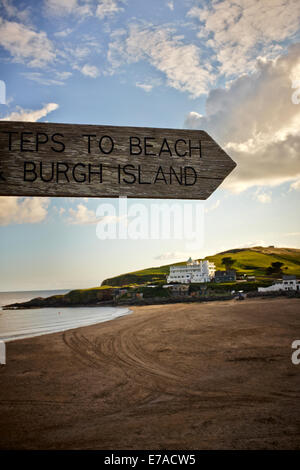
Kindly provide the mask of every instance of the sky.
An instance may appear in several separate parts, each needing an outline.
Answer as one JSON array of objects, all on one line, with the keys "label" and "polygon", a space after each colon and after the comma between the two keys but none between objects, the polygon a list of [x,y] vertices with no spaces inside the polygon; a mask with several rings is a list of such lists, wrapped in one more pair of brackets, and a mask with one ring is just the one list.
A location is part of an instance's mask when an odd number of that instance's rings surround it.
[{"label": "sky", "polygon": [[[193,244],[189,242],[188,237],[147,239],[141,234],[134,239],[106,238],[99,236],[104,224],[109,229],[134,221],[135,204],[142,203],[146,219],[153,200],[130,200],[127,205],[132,212],[131,217],[119,215],[117,199],[0,197],[0,291],[92,287],[100,284],[105,278],[138,269],[181,261],[189,257],[198,258],[233,248],[259,245],[300,248],[299,196],[300,184],[300,2],[296,0],[225,0],[211,1],[189,0],[154,0],[150,2],[133,0],[38,0],[32,1],[0,0],[0,78],[6,87],[6,101],[0,104],[0,120],[9,120],[174,128],[203,129],[209,133],[238,165],[206,202],[188,202],[196,220],[197,206],[202,214],[200,231]],[[188,201],[156,201],[157,205],[178,203],[183,212]],[[186,221],[182,215],[175,218],[177,227],[184,228]],[[104,204],[110,204],[110,213],[99,217]],[[149,215],[148,224],[156,224]]]}]

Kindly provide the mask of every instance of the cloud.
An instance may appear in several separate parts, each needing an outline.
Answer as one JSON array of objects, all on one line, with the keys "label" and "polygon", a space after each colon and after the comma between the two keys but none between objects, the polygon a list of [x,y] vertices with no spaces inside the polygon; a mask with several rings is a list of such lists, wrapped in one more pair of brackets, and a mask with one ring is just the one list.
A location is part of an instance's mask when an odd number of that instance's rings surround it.
[{"label": "cloud", "polygon": [[27,198],[15,197],[9,196],[11,197],[0,197],[0,225],[5,226],[11,224],[33,223],[37,223],[42,222],[46,218],[48,206],[50,205],[50,198],[34,197]]},{"label": "cloud", "polygon": [[204,116],[194,111],[190,111],[192,112],[189,112],[185,119],[185,120],[184,124],[186,128],[191,129],[196,129],[201,122],[203,117]]},{"label": "cloud", "polygon": [[0,119],[0,121],[20,121],[35,122],[44,117],[51,112],[55,110],[59,107],[59,105],[55,103],[48,103],[42,108],[38,110],[25,110],[19,106],[17,106],[17,111],[15,111],[6,116],[5,117]]},{"label": "cloud", "polygon": [[92,65],[85,64],[83,67],[79,68],[79,69],[83,75],[93,78],[95,78],[99,75],[99,71],[97,67]]},{"label": "cloud", "polygon": [[25,72],[21,74],[26,78],[33,81],[46,86],[54,85],[58,85],[60,86],[65,84],[64,80],[65,80],[71,76],[73,74],[70,72],[54,72],[53,75],[58,78],[50,78],[39,72]]},{"label": "cloud", "polygon": [[207,208],[205,208],[205,213],[206,213],[216,210],[220,205],[220,200],[217,200],[216,202],[209,207]]},{"label": "cloud", "polygon": [[45,32],[36,32],[32,29],[18,23],[4,20],[0,18],[0,46],[1,46],[10,53],[14,61],[18,62],[25,63],[30,67],[43,67],[54,60],[56,56],[52,42],[48,38]]},{"label": "cloud", "polygon": [[96,215],[94,211],[89,209],[83,204],[81,204],[81,203],[77,205],[76,209],[70,208],[69,211],[69,216],[66,221],[70,224],[92,224],[97,223],[97,220]]},{"label": "cloud", "polygon": [[295,190],[299,191],[300,189],[300,179],[297,180],[290,185],[290,190]]},{"label": "cloud", "polygon": [[291,87],[291,79],[300,66],[300,44],[292,45],[287,54],[275,60],[259,61],[257,65],[257,72],[249,76],[245,75],[231,82],[226,89],[215,89],[210,92],[207,99],[205,116],[192,112],[185,118],[185,127],[195,129],[205,129],[224,148],[237,164],[237,169],[223,182],[223,187],[239,192],[253,186],[274,186],[300,178],[300,105],[293,104],[291,98],[293,91]]},{"label": "cloud", "polygon": [[235,247],[236,248],[251,248],[260,246],[261,247],[266,247],[270,246],[266,241],[259,239],[261,240],[249,241],[247,242]]},{"label": "cloud", "polygon": [[300,232],[289,232],[281,234],[283,236],[289,236],[287,237],[292,236],[299,236],[300,234]]},{"label": "cloud", "polygon": [[184,252],[165,252],[153,258],[156,260],[166,261],[169,260],[183,260],[188,259],[191,255],[190,253]]},{"label": "cloud", "polygon": [[87,208],[84,204],[81,203],[77,205],[76,209],[70,208],[69,211],[68,216],[66,219],[67,223],[75,225],[86,225],[99,223],[106,224],[111,224],[118,223],[122,220],[127,223],[127,217],[122,216],[108,215],[97,217],[96,212]]},{"label": "cloud", "polygon": [[115,216],[117,215],[106,215],[98,218],[98,222],[102,224],[114,224],[118,223],[122,221],[124,225],[128,225],[128,219],[127,215]]},{"label": "cloud", "polygon": [[277,56],[284,46],[284,41],[295,37],[299,27],[300,15],[300,2],[296,0],[241,0],[237,2],[233,0],[222,0],[207,3],[199,7],[199,2],[189,10],[187,16],[196,20],[199,29],[198,36],[204,45],[210,48],[213,60],[217,61],[219,72],[227,76],[236,76],[255,69],[257,56],[268,58]]},{"label": "cloud", "polygon": [[261,192],[259,191],[261,190],[257,190],[254,195],[254,198],[259,202],[263,204],[271,203],[272,199],[272,197],[271,193]]},{"label": "cloud", "polygon": [[26,22],[29,20],[30,14],[29,10],[28,8],[24,8],[23,10],[19,9],[12,4],[14,3],[10,0],[2,0],[1,2],[7,17],[11,18],[15,18],[22,22]]},{"label": "cloud", "polygon": [[124,10],[121,6],[121,2],[118,0],[100,0],[96,10],[96,16],[101,19],[103,19],[106,17],[110,17]]},{"label": "cloud", "polygon": [[92,14],[91,6],[89,1],[83,0],[45,0],[45,4],[46,12],[54,16],[60,16],[64,15],[71,14],[82,17],[88,16]]},{"label": "cloud", "polygon": [[98,0],[94,2],[90,0],[45,0],[45,8],[47,13],[54,16],[73,15],[78,17],[83,18],[94,15],[102,20],[105,18],[110,18],[116,14],[124,10],[122,6],[123,0]]},{"label": "cloud", "polygon": [[167,1],[167,6],[172,12],[174,9],[174,2],[173,1],[169,1],[168,3]]},{"label": "cloud", "polygon": [[209,84],[213,81],[214,76],[211,70],[211,66],[201,59],[201,51],[195,44],[185,44],[181,37],[175,35],[173,29],[166,27],[156,27],[152,25],[145,25],[131,24],[127,32],[120,34],[109,44],[108,59],[112,67],[112,73],[119,67],[127,63],[135,63],[141,61],[147,61],[155,68],[166,76],[167,81],[167,85],[183,92],[188,92],[191,96],[195,98],[207,92]]},{"label": "cloud", "polygon": [[73,32],[73,29],[69,28],[67,28],[61,31],[56,32],[53,34],[57,37],[65,37],[69,35]]},{"label": "cloud", "polygon": [[143,89],[146,92],[150,92],[152,90],[153,86],[154,85],[149,84],[136,82],[136,87]]},{"label": "cloud", "polygon": [[98,39],[94,35],[88,34],[82,34],[77,38],[77,42],[76,44],[70,39],[63,43],[63,45],[59,53],[64,63],[69,63],[72,69],[78,70],[87,76],[95,77],[99,75],[99,69],[94,65],[89,65],[87,60],[91,60],[95,61],[95,57],[103,53],[102,47]]},{"label": "cloud", "polygon": [[55,74],[57,78],[61,80],[65,80],[72,76],[72,72],[66,71],[61,71],[63,72],[56,71]]}]

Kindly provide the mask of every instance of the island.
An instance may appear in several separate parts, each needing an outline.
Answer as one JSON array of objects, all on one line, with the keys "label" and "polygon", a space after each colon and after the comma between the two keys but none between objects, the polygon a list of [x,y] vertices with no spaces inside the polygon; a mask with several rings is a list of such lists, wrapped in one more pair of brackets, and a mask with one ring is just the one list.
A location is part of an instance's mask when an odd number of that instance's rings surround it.
[{"label": "island", "polygon": [[215,266],[216,270],[211,282],[166,283],[172,266],[184,266],[187,262],[181,262],[174,265],[165,265],[128,273],[104,280],[100,286],[86,289],[76,289],[62,295],[54,295],[46,298],[38,297],[25,302],[6,305],[2,309],[24,309],[53,307],[57,308],[70,307],[120,305],[146,305],[185,302],[195,302],[219,300],[228,300],[234,298],[239,291],[250,297],[285,295],[291,297],[300,296],[300,292],[291,290],[281,291],[262,289],[267,288],[276,283],[280,279],[300,277],[300,249],[292,248],[262,247],[258,246],[250,248],[236,248],[204,258]]}]

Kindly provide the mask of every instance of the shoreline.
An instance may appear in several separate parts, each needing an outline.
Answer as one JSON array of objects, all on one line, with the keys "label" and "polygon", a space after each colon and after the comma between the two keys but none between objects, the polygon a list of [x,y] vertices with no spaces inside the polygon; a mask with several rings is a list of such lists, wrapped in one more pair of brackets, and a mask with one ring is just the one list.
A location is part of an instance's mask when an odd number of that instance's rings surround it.
[{"label": "shoreline", "polygon": [[299,409],[300,369],[291,362],[291,342],[300,338],[299,300],[286,298],[262,299],[255,298],[240,302],[230,301],[133,307],[133,313],[108,322],[7,343],[7,364],[0,367],[0,405],[1,449],[248,449],[300,449],[300,413]]},{"label": "shoreline", "polygon": [[[125,307],[140,306],[163,305],[181,303],[195,303],[216,302],[236,300],[236,293],[201,297],[188,295],[168,297],[153,297],[137,299],[115,300],[109,300],[92,303],[76,303],[70,304],[62,302],[52,303],[51,298],[35,298],[28,301],[1,306],[1,310],[5,311],[30,310],[48,308],[79,308],[106,307]],[[271,299],[283,297],[286,298],[300,298],[300,294],[299,291],[283,291],[263,292],[252,291],[248,292],[244,292],[244,298],[251,299]],[[51,301],[47,304],[48,299]]]},{"label": "shoreline", "polygon": [[[73,324],[64,319],[62,324],[56,323],[46,325],[42,323],[38,327],[37,325],[31,326],[32,330],[30,333],[25,333],[20,330],[20,332],[15,334],[6,336],[2,334],[0,329],[0,341],[7,343],[24,339],[29,339],[41,336],[58,333],[99,324],[112,321],[124,316],[130,315],[132,312],[129,308],[124,306],[120,307],[112,306],[111,318],[104,318],[99,311],[99,318],[89,319],[88,314],[77,321],[77,324]],[[23,330],[30,327],[30,324],[22,326]],[[64,306],[58,314],[63,314]],[[107,306],[98,306],[98,308],[107,308]],[[92,307],[84,307],[87,308],[96,308],[97,306]],[[19,313],[19,309],[13,311]],[[34,312],[35,309],[27,309]],[[4,310],[5,314],[8,310]],[[106,316],[109,312],[105,312]],[[21,309],[23,312],[25,309]]]}]

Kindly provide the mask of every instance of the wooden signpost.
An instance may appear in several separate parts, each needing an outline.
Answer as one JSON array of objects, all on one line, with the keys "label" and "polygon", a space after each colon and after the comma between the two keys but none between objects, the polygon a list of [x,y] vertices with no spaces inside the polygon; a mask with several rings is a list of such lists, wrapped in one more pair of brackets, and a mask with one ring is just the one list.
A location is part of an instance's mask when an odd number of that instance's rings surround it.
[{"label": "wooden signpost", "polygon": [[124,196],[138,198],[187,199],[207,199],[237,165],[206,132],[195,130],[182,130],[154,128],[105,126],[0,121],[0,195],[13,196],[100,197],[115,197]]}]

